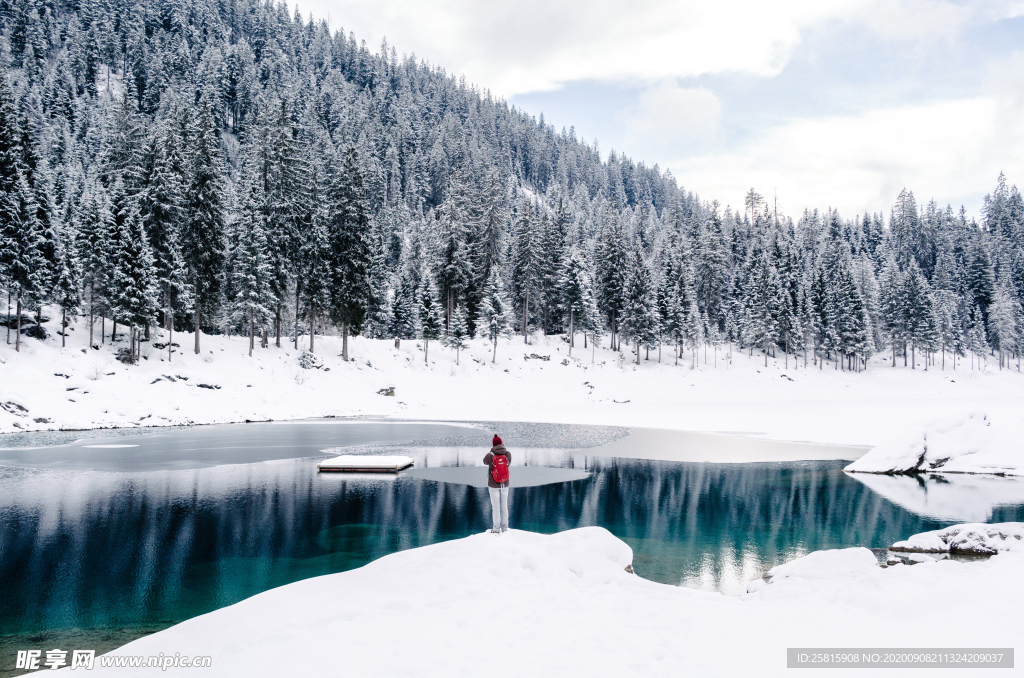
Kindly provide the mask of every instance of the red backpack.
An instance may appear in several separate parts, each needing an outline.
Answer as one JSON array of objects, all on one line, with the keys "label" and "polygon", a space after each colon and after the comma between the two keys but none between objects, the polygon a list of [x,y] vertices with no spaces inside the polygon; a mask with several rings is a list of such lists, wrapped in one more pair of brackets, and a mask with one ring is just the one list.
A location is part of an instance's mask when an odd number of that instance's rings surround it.
[{"label": "red backpack", "polygon": [[491,465],[491,476],[494,481],[499,484],[504,484],[509,482],[508,458],[505,454],[493,454]]}]

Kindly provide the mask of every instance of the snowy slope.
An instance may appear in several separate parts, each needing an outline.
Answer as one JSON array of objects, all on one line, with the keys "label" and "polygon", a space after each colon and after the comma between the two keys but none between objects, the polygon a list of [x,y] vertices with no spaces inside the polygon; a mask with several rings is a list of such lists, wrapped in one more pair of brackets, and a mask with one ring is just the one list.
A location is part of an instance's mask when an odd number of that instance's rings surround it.
[{"label": "snowy slope", "polygon": [[881,442],[876,448],[847,467],[848,471],[875,473],[939,472],[943,473],[1024,474],[1024,467],[1021,463],[1019,424],[1012,415],[1008,425],[979,412],[973,412],[964,416],[942,420],[936,420],[916,429],[909,427],[906,432]]},{"label": "snowy slope", "polygon": [[[357,570],[305,580],[266,592],[118,648],[114,655],[210,655],[217,676],[343,675],[364,676],[700,676],[783,676],[792,673],[786,667],[786,647],[1007,647],[1019,642],[1024,589],[1018,585],[1024,554],[1008,553],[974,563],[936,561],[881,569],[867,548],[819,552],[777,568],[771,582],[754,593],[735,597],[650,582],[624,571],[632,556],[629,548],[602,528],[588,527],[548,536],[515,530],[500,536],[485,534],[392,554]],[[154,669],[97,668],[98,675],[150,675]],[[189,671],[170,668],[166,676]]]},{"label": "snowy slope", "polygon": [[[298,352],[291,347],[260,349],[249,359],[247,339],[202,336],[202,355],[192,353],[192,335],[178,332],[173,339],[182,346],[169,364],[166,352],[144,343],[140,366],[118,364],[108,343],[98,351],[85,349],[88,327],[81,321],[69,335],[67,348],[62,349],[52,321],[50,340],[25,339],[21,354],[0,342],[0,431],[165,425],[331,416],[392,416],[421,419],[525,421],[615,425],[729,433],[780,440],[875,446],[921,437],[935,421],[966,421],[972,412],[984,420],[992,441],[1024,439],[1024,375],[988,367],[980,371],[890,368],[884,356],[872,361],[867,372],[852,374],[834,370],[831,364],[820,370],[772,359],[765,368],[763,356],[736,352],[730,364],[723,348],[692,369],[688,357],[675,366],[669,349],[636,367],[627,355],[599,348],[592,362],[592,351],[578,346],[568,360],[568,345],[559,337],[540,338],[527,347],[519,337],[501,342],[495,364],[487,341],[475,340],[456,366],[454,353],[431,341],[428,366],[424,364],[421,342],[404,341],[397,351],[391,341],[351,340],[351,362],[342,362],[338,337],[317,337],[317,354],[323,358],[323,369],[301,369]],[[1006,471],[1024,467],[1021,446],[1008,446],[984,463]],[[377,394],[390,385],[396,387],[394,398]],[[527,358],[532,354],[551,357],[547,360]],[[158,330],[153,341],[167,341]],[[966,468],[949,461],[945,468]]]}]

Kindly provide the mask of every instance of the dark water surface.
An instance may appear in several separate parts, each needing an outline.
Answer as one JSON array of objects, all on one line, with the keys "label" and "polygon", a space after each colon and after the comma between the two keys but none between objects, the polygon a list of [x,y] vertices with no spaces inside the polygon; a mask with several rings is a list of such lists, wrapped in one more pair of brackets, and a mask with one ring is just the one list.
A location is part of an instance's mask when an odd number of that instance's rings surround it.
[{"label": "dark water surface", "polygon": [[[151,469],[116,472],[62,468],[52,454],[45,468],[0,467],[0,671],[12,668],[14,650],[59,648],[108,650],[134,638],[296,580],[355,568],[392,552],[468,535],[488,528],[489,504],[486,489],[471,486],[473,471],[447,472],[444,467],[479,465],[485,448],[407,448],[418,469],[439,469],[420,478],[410,474],[388,478],[316,473],[315,460],[305,458],[177,468],[166,439]],[[931,515],[915,508],[914,499],[931,481],[906,479],[879,491],[842,471],[843,462],[708,464],[591,457],[584,452],[547,449],[514,450],[515,465],[574,469],[574,473],[536,474],[555,482],[512,490],[511,526],[546,533],[588,525],[603,526],[633,547],[635,572],[654,581],[736,593],[772,566],[817,549],[857,546],[884,547],[913,534],[958,522],[953,514]],[[1024,500],[992,506],[963,508],[973,520],[1024,521]],[[278,434],[266,439],[278,446]],[[119,454],[134,448],[110,448]]]}]

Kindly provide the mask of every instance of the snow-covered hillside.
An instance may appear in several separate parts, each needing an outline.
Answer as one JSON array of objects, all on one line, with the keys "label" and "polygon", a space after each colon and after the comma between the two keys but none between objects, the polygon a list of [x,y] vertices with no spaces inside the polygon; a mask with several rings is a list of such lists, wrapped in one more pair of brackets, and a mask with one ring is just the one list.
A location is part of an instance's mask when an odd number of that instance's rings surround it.
[{"label": "snow-covered hillside", "polygon": [[[880,568],[874,555],[864,548],[817,552],[774,569],[770,583],[759,582],[755,592],[738,597],[655,583],[626,572],[632,550],[601,527],[586,527],[549,536],[515,530],[502,535],[483,534],[392,554],[355,570],[301,581],[274,589],[123,646],[114,656],[149,656],[172,650],[186,656],[210,656],[217,676],[332,675],[342,666],[346,675],[536,676],[787,676],[786,647],[1011,647],[1019,641],[1024,590],[1018,584],[1024,553],[1003,553],[983,562],[934,561]],[[149,675],[153,669],[108,668],[109,676]],[[190,670],[170,668],[167,676]]]},{"label": "snow-covered hillside", "polygon": [[[290,347],[259,349],[249,358],[247,338],[204,335],[201,356],[192,352],[192,334],[176,333],[173,340],[180,345],[169,363],[167,352],[145,342],[139,366],[121,365],[108,343],[98,351],[86,349],[88,326],[80,321],[61,349],[56,322],[50,322],[48,340],[25,339],[20,353],[0,342],[0,431],[172,425],[331,416],[372,416],[454,420],[494,420],[603,424],[731,433],[782,440],[877,446],[884,451],[906,439],[921,440],[936,422],[983,422],[987,438],[998,452],[998,470],[1010,472],[1024,467],[1024,451],[1003,443],[1024,438],[1024,375],[994,368],[923,371],[889,367],[884,356],[871,361],[868,371],[853,374],[835,370],[830,363],[821,370],[770,359],[766,369],[763,356],[734,352],[731,363],[723,347],[692,368],[689,359],[673,364],[671,350],[635,365],[627,354],[582,348],[582,339],[569,359],[567,343],[560,337],[539,338],[527,347],[520,337],[501,341],[493,364],[490,343],[474,339],[456,364],[455,353],[432,341],[426,366],[421,342],[405,341],[396,350],[392,342],[356,338],[350,342],[351,362],[342,361],[338,337],[317,337],[316,350],[323,363],[320,369],[302,369],[299,352]],[[858,464],[858,470],[889,470],[870,466],[871,453]],[[153,343],[167,341],[163,331],[154,331]],[[951,459],[944,469],[968,470]],[[378,392],[394,386],[393,398]],[[942,455],[956,455],[956,445]]]}]

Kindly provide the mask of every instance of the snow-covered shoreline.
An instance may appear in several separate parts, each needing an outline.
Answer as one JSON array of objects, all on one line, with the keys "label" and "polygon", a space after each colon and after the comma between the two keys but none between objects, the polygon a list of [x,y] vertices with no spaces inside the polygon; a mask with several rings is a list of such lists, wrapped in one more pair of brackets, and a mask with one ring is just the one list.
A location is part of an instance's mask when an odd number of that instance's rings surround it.
[{"label": "snow-covered shoreline", "polygon": [[[301,369],[298,352],[290,345],[257,350],[250,359],[246,338],[203,335],[201,355],[191,352],[192,334],[176,332],[173,362],[152,344],[166,341],[165,333],[155,329],[152,343],[143,343],[141,364],[129,366],[117,362],[109,342],[97,350],[87,349],[88,324],[80,319],[62,349],[56,321],[48,324],[51,337],[44,341],[26,338],[19,353],[0,343],[0,433],[40,430],[165,426],[332,417],[371,417],[445,421],[514,421],[605,425],[732,435],[766,440],[874,448],[850,470],[886,472],[892,469],[892,457],[912,456],[918,441],[927,438],[932,451],[944,435],[954,448],[947,462],[928,470],[1013,474],[1024,468],[1024,452],[1004,442],[1024,439],[1024,375],[994,368],[923,371],[891,366],[883,355],[870,361],[868,370],[855,374],[778,360],[734,351],[730,362],[726,346],[700,357],[695,367],[686,359],[674,366],[670,350],[636,366],[627,356],[603,348],[573,349],[560,337],[540,337],[527,347],[520,338],[501,341],[493,364],[490,343],[475,339],[455,363],[455,353],[432,341],[426,366],[420,342],[404,341],[397,350],[391,341],[351,339],[351,363],[342,361],[338,337],[317,337],[317,353],[323,360],[322,369]],[[960,440],[981,441],[981,447],[962,444],[961,460],[955,448]],[[728,461],[708,451],[706,461]],[[395,386],[393,398],[378,392]]]},{"label": "snow-covered shoreline", "polygon": [[[922,558],[920,564],[881,567],[869,549],[857,548],[815,552],[774,569],[769,583],[759,581],[746,596],[729,596],[651,582],[625,571],[633,558],[630,548],[601,527],[588,527],[547,535],[515,530],[500,536],[483,534],[392,554],[355,570],[304,580],[271,590],[124,645],[113,656],[210,655],[218,676],[329,675],[343,665],[346,675],[470,676],[543,675],[785,675],[786,647],[1013,647],[1023,630],[1017,612],[1024,603],[1024,589],[1016,585],[1024,554],[1008,551],[983,561],[969,563]],[[922,614],[924,603],[939,591],[962,593],[942,597],[942,614]],[[152,669],[109,668],[111,676],[147,675]],[[950,620],[969,618],[970,624],[950,624]],[[167,675],[188,671],[171,667]]]}]

